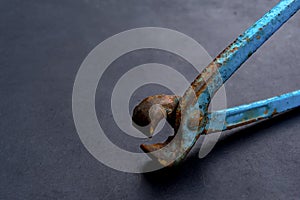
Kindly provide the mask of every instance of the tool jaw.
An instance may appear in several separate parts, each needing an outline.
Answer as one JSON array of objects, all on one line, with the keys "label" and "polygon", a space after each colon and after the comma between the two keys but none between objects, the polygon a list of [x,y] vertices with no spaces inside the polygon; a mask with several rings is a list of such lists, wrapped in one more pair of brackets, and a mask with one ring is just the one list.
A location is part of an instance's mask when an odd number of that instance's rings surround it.
[{"label": "tool jaw", "polygon": [[[186,155],[192,147],[204,129],[202,125],[206,123],[204,119],[205,115],[203,111],[201,111],[193,88],[191,86],[184,96],[185,101],[180,97],[172,95],[157,95],[148,97],[135,107],[132,118],[137,125],[144,126],[143,130],[148,130],[148,133],[143,133],[151,136],[159,121],[165,118],[167,121],[174,129],[174,134],[169,137],[165,142],[154,144],[142,144],[141,149],[151,157],[160,162],[163,166],[167,166],[179,163]],[[201,83],[202,87],[206,87],[204,79]],[[180,105],[186,106],[183,109],[179,108]],[[206,109],[207,105],[203,105],[203,109]]]},{"label": "tool jaw", "polygon": [[134,126],[150,138],[152,137],[155,130],[159,123],[162,119],[166,119],[173,129],[175,125],[176,110],[180,97],[173,95],[155,95],[146,98],[143,100],[134,108],[132,118]]}]

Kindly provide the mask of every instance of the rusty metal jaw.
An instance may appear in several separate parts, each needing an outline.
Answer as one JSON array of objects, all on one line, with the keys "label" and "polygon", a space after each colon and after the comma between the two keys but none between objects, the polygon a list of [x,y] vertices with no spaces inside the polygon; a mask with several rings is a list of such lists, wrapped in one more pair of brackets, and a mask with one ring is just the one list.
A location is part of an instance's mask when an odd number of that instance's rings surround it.
[{"label": "rusty metal jaw", "polygon": [[[169,108],[168,112],[171,116],[165,115],[168,121],[174,128],[175,134],[163,143],[148,145],[140,145],[145,152],[150,152],[152,156],[158,160],[163,165],[167,166],[181,162],[186,156],[201,134],[228,129],[272,116],[276,113],[284,111],[299,106],[299,91],[281,96],[247,105],[216,112],[212,114],[208,114],[208,107],[212,98],[217,91],[248,58],[275,32],[291,17],[300,9],[300,0],[282,0],[272,9],[268,12],[241,35],[212,61],[196,78],[179,101],[172,101],[169,95],[162,98],[153,97],[152,101],[162,105],[162,108]],[[226,121],[225,125],[220,125],[218,116],[224,115],[226,111]],[[148,116],[150,103],[146,109],[144,109],[140,115]],[[141,118],[134,114],[133,120],[138,122]],[[207,127],[207,123],[215,123],[211,129]],[[143,102],[134,109],[139,110],[143,104]],[[149,118],[144,121],[149,122]]]}]

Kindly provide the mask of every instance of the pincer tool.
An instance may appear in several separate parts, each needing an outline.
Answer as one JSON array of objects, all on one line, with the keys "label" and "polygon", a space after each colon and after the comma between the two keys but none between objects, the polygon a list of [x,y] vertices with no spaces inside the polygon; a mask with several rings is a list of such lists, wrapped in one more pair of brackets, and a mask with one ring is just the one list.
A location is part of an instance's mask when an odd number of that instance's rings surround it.
[{"label": "pincer tool", "polygon": [[169,95],[157,95],[146,98],[138,105],[134,109],[132,119],[138,126],[148,126],[151,135],[161,119],[165,118],[174,130],[174,134],[168,138],[165,142],[154,144],[141,144],[142,150],[165,166],[173,165],[182,161],[191,150],[200,135],[205,135],[215,132],[227,130],[269,118],[300,106],[300,90],[245,105],[240,106],[218,111],[209,112],[208,108],[212,98],[218,90],[255,51],[266,41],[288,20],[300,9],[300,0],[281,0],[279,3],[249,28],[215,58],[196,78],[191,84],[182,97]]}]

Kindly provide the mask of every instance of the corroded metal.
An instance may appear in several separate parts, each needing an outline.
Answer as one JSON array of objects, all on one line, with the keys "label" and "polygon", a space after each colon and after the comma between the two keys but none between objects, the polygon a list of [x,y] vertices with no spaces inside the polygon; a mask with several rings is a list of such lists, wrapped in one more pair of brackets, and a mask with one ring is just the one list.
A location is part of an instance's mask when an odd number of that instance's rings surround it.
[{"label": "corroded metal", "polygon": [[[156,96],[151,96],[145,99],[138,106],[137,105],[133,111],[133,115],[132,119],[135,123],[137,126],[136,127],[146,134],[149,133],[149,137],[151,137],[156,127],[160,121],[164,118],[166,118],[169,124],[174,128],[176,112],[176,108],[178,105],[179,99],[180,98],[174,95],[154,95]],[[141,130],[140,126],[144,128]]]},{"label": "corroded metal", "polygon": [[[162,117],[166,117],[168,121],[174,129],[176,135],[170,136],[166,142],[150,145],[140,145],[145,152],[150,152],[162,165],[170,165],[178,163],[185,157],[201,134],[207,134],[207,125],[211,120],[211,116],[208,112],[208,107],[212,98],[217,91],[230,77],[257,49],[293,15],[300,9],[300,0],[282,0],[273,8],[241,35],[211,62],[193,82],[181,99],[172,102],[173,96],[158,96],[150,97],[142,102],[140,105],[135,108],[133,119],[137,124],[150,124],[151,131]],[[160,113],[152,125],[148,118],[152,104],[162,105],[152,113]],[[228,119],[234,119],[234,116],[240,116],[231,109],[232,115],[228,115]],[[236,125],[243,124],[242,119],[236,118]],[[234,127],[234,123],[221,129]],[[260,111],[258,107],[252,111]],[[244,116],[248,112],[244,110]],[[268,116],[269,111],[264,115]],[[248,120],[246,122],[253,122]]]}]

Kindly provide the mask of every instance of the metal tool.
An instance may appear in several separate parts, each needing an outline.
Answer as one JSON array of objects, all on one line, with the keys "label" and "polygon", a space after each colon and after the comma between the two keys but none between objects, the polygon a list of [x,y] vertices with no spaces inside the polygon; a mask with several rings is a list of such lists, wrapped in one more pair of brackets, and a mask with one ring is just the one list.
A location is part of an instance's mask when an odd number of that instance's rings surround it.
[{"label": "metal tool", "polygon": [[[195,79],[182,97],[167,95],[158,95],[149,97],[143,100],[139,105],[135,107],[133,114],[133,120],[137,125],[144,126],[148,125],[151,134],[160,120],[166,118],[167,120],[174,129],[175,134],[171,136],[163,143],[152,144],[150,145],[142,144],[141,148],[152,157],[158,160],[162,165],[167,166],[178,163],[184,159],[195,143],[201,134],[207,134],[230,129],[271,117],[297,107],[300,106],[300,90],[279,96],[249,104],[210,113],[208,111],[208,107],[214,95],[218,90],[245,61],[275,32],[290,18],[300,9],[300,0],[282,0],[273,8],[241,35],[211,62]],[[225,124],[223,119],[225,115]]]}]

